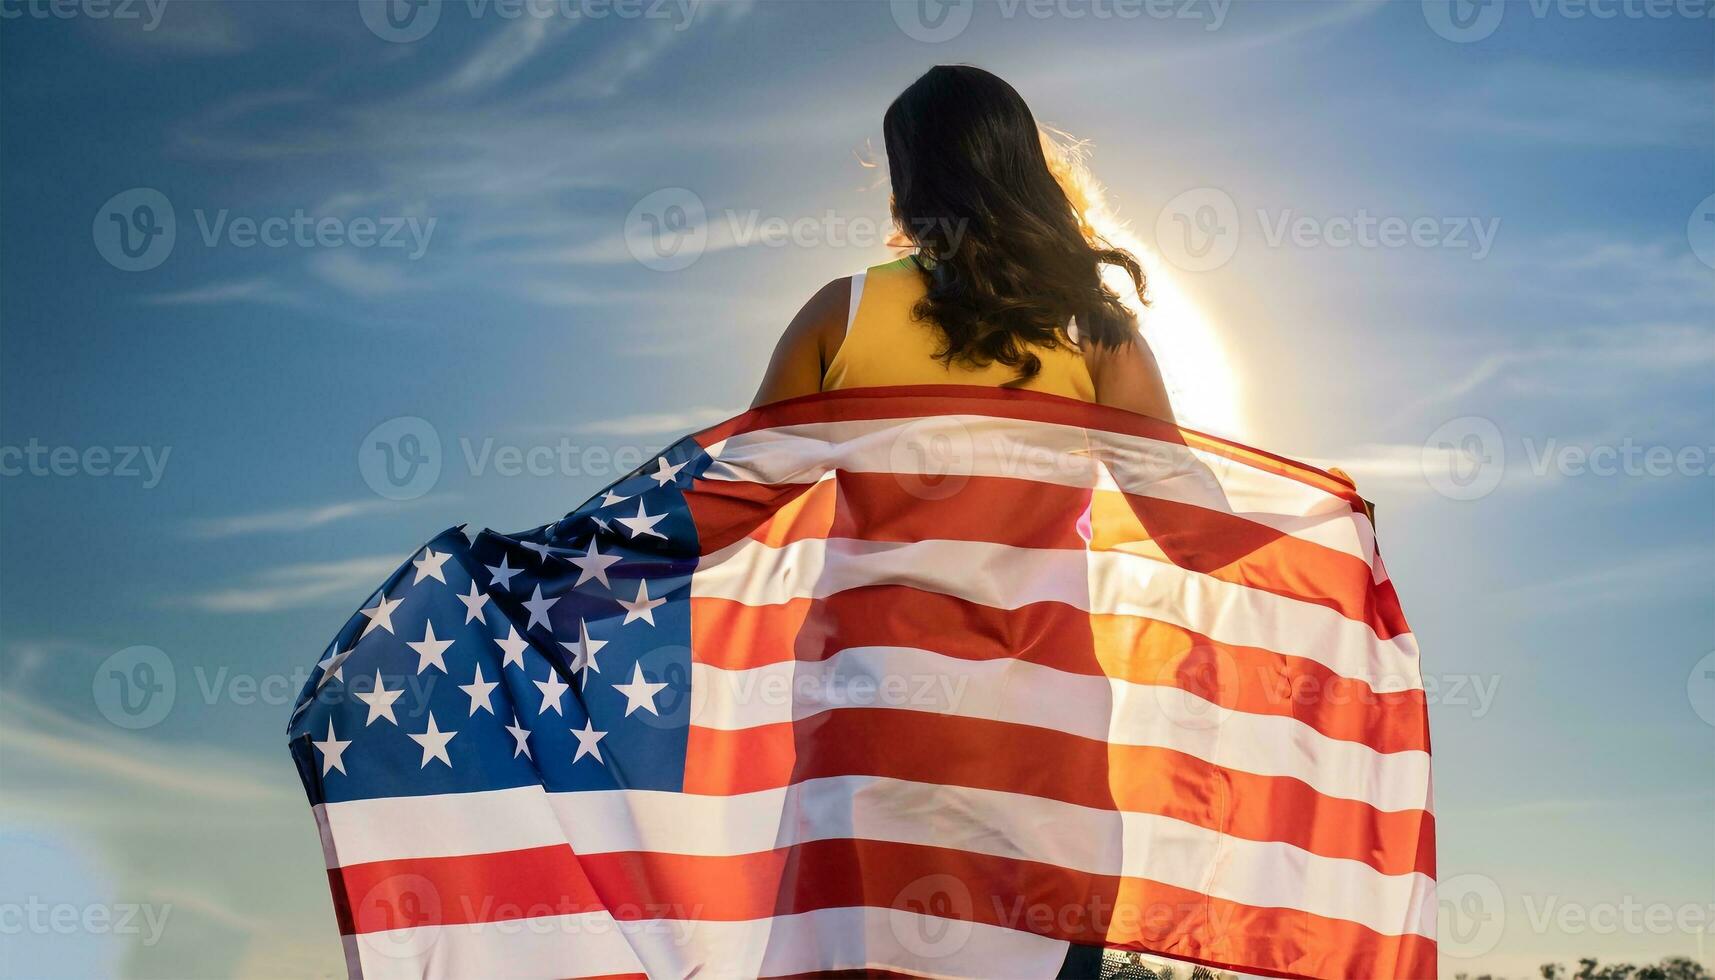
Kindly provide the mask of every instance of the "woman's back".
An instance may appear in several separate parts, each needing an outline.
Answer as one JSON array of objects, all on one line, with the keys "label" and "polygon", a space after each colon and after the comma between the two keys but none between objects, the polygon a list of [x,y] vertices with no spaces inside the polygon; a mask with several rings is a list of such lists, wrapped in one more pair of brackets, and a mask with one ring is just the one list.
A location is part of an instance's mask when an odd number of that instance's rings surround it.
[{"label": "woman's back", "polygon": [[1104,269],[1123,274],[1140,302],[1146,302],[1146,276],[1136,257],[1105,242],[1085,218],[1091,198],[1080,168],[1043,134],[1023,99],[1004,80],[969,66],[936,66],[906,89],[889,107],[882,121],[897,242],[914,250],[912,256],[827,285],[810,299],[785,329],[757,394],[756,405],[826,390],[948,384],[1018,387],[1170,419],[1171,409],[1158,369],[1138,332],[1135,313],[1104,280]]},{"label": "woman's back", "polygon": [[946,345],[945,335],[932,323],[917,317],[914,312],[926,293],[926,284],[912,257],[873,267],[852,279],[846,327],[822,379],[822,390],[902,385],[951,384],[1018,387],[1093,402],[1096,390],[1085,358],[1077,349],[1032,347],[1042,366],[1036,374],[1021,379],[1018,369],[994,361],[983,365],[937,357]]}]

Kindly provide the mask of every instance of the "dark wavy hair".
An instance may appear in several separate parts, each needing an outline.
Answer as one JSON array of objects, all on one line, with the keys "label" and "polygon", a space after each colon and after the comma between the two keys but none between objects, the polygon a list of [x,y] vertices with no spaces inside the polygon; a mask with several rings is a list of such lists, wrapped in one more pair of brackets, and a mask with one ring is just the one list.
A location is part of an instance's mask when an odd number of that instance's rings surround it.
[{"label": "dark wavy hair", "polygon": [[942,65],[930,69],[896,98],[884,116],[884,136],[893,196],[893,217],[901,236],[917,251],[916,262],[927,283],[927,295],[915,308],[914,317],[935,323],[946,336],[939,358],[979,366],[997,362],[1019,370],[1020,381],[1036,375],[1042,366],[1031,348],[1076,347],[1066,328],[1075,315],[1081,341],[1109,347],[1126,345],[1135,338],[1135,318],[1101,279],[1101,266],[1116,265],[1126,271],[1142,300],[1146,278],[1135,256],[1096,237],[1052,169],[1041,131],[1023,98],[1005,80],[975,67]]}]

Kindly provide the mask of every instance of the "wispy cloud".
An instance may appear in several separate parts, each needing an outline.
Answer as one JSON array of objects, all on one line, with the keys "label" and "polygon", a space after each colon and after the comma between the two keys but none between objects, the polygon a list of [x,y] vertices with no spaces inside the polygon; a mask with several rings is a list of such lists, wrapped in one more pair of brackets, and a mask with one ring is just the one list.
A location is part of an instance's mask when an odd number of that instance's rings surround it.
[{"label": "wispy cloud", "polygon": [[256,575],[247,583],[227,589],[169,598],[169,605],[186,605],[213,613],[235,614],[267,612],[316,606],[330,599],[343,598],[358,601],[401,564],[397,557],[367,556],[327,562],[314,562],[275,566]]},{"label": "wispy cloud", "polygon": [[323,281],[345,292],[365,298],[378,298],[398,294],[412,287],[412,280],[401,267],[401,262],[381,262],[364,259],[348,250],[332,250],[315,255],[309,262],[310,271]]},{"label": "wispy cloud", "polygon": [[[755,5],[754,0],[725,0],[717,3],[688,2],[675,10],[681,20],[664,25],[656,18],[627,32],[620,42],[600,48],[576,70],[569,73],[546,91],[551,98],[573,98],[587,100],[609,99],[621,94],[629,82],[653,68],[691,32],[729,27],[749,16]],[[675,9],[663,6],[662,12]]]},{"label": "wispy cloud", "polygon": [[[1438,493],[1427,474],[1443,474],[1465,470],[1471,465],[1458,448],[1395,443],[1373,443],[1355,446],[1334,456],[1305,458],[1305,462],[1324,469],[1339,468],[1352,477],[1360,493],[1367,498],[1429,496]],[[1507,465],[1498,487],[1513,489],[1544,489],[1555,484],[1559,475],[1552,472],[1538,476],[1522,465]]]},{"label": "wispy cloud", "polygon": [[1602,561],[1589,570],[1536,581],[1506,591],[1509,608],[1528,609],[1534,618],[1548,611],[1575,607],[1585,608],[1593,604],[1635,604],[1653,597],[1680,596],[1691,590],[1701,591],[1715,569],[1715,552],[1700,547],[1668,549],[1633,560],[1616,562]]},{"label": "wispy cloud", "polygon": [[631,436],[664,435],[697,430],[740,414],[744,410],[709,406],[702,406],[678,412],[642,413],[576,423],[571,427],[585,433],[600,435]]},{"label": "wispy cloud", "polygon": [[1478,75],[1461,85],[1457,97],[1439,101],[1439,111],[1428,116],[1466,139],[1480,133],[1525,141],[1604,146],[1697,146],[1707,141],[1707,79],[1662,77],[1645,74],[1592,71],[1588,66],[1575,67],[1507,62]]},{"label": "wispy cloud", "polygon": [[535,57],[556,38],[572,29],[579,21],[570,17],[545,15],[527,6],[528,14],[506,24],[445,80],[439,90],[446,92],[470,92],[489,87],[503,81]]},{"label": "wispy cloud", "polygon": [[1583,234],[1561,236],[1538,243],[1504,266],[1511,289],[1523,288],[1552,297],[1572,297],[1595,313],[1612,315],[1624,322],[1635,322],[1642,318],[1689,317],[1699,323],[1715,318],[1715,291],[1709,290],[1710,272],[1680,240],[1635,241]]},{"label": "wispy cloud", "polygon": [[138,302],[144,305],[159,306],[199,306],[220,305],[242,302],[259,302],[285,305],[297,302],[296,298],[270,278],[253,278],[213,283],[180,291],[151,294],[140,297]]},{"label": "wispy cloud", "polygon": [[574,308],[610,304],[624,304],[629,307],[654,304],[661,302],[661,295],[631,290],[618,290],[591,286],[567,277],[558,279],[534,278],[518,284],[518,295],[543,306],[562,308]]},{"label": "wispy cloud", "polygon": [[140,23],[115,16],[111,20],[87,17],[81,19],[109,42],[134,52],[146,55],[230,56],[249,51],[255,40],[224,3],[177,3],[155,0],[154,2],[137,4],[130,15],[141,18]]},{"label": "wispy cloud", "polygon": [[37,763],[48,762],[61,772],[74,771],[96,779],[112,793],[116,784],[167,791],[213,802],[276,800],[283,804],[293,797],[281,786],[256,781],[238,759],[201,745],[179,751],[181,765],[162,763],[163,755],[141,736],[130,736],[74,719],[34,701],[0,692],[0,732],[9,752]]},{"label": "wispy cloud", "polygon": [[187,531],[193,538],[216,539],[258,533],[285,533],[309,530],[349,519],[390,512],[421,503],[424,498],[411,501],[388,501],[377,499],[347,501],[310,507],[290,508],[196,520],[187,525]]},{"label": "wispy cloud", "polygon": [[1578,379],[1563,386],[1569,391],[1587,390],[1590,379],[1649,381],[1663,377],[1706,371],[1715,361],[1715,330],[1689,324],[1643,324],[1626,327],[1572,329],[1546,341],[1493,351],[1482,355],[1449,381],[1404,406],[1395,417],[1402,421],[1420,420],[1431,409],[1459,401],[1496,382],[1529,373],[1536,376],[1537,383],[1525,386],[1539,392],[1554,379]]}]

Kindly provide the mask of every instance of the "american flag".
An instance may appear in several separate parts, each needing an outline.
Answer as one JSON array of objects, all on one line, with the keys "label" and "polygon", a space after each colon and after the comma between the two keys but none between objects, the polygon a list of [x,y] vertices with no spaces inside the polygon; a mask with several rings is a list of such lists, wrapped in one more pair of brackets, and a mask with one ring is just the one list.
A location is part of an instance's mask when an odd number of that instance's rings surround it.
[{"label": "american flag", "polygon": [[1426,710],[1417,652],[1354,487],[1321,470],[1126,412],[1022,391],[938,386],[831,392],[767,406],[683,439],[558,522],[515,535],[449,529],[427,544],[374,593],[320,658],[290,721],[290,746],[316,815],[350,974],[367,977],[760,977],[838,972],[959,977],[1054,977],[1071,943],[1108,946],[1246,974],[1287,977],[1434,977],[1434,839]]}]

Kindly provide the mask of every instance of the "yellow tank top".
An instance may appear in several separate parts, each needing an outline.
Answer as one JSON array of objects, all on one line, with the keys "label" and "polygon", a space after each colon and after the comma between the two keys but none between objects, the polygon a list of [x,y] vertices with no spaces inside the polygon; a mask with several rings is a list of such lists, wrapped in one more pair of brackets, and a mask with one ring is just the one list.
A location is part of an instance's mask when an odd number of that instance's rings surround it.
[{"label": "yellow tank top", "polygon": [[910,256],[897,261],[876,266],[853,278],[852,296],[845,337],[824,375],[822,390],[880,386],[943,384],[1015,387],[1094,402],[1094,385],[1082,354],[1069,348],[1035,349],[1042,365],[1039,374],[1018,383],[1016,369],[995,362],[979,368],[960,363],[949,364],[935,357],[945,339],[933,323],[913,319],[912,310],[927,290]]}]

